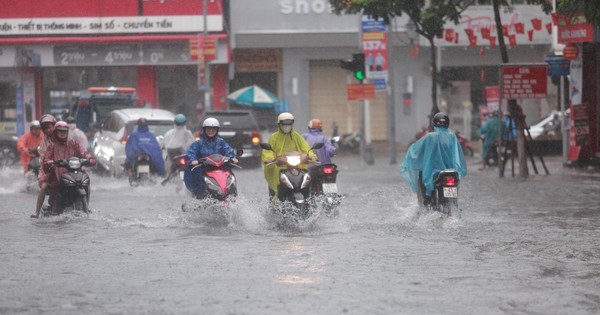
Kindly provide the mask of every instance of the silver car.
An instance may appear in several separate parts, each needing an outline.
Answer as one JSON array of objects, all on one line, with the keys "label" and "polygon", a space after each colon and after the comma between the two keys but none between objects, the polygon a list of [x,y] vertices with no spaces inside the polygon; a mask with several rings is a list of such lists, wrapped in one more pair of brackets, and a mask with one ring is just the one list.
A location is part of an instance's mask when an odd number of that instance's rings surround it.
[{"label": "silver car", "polygon": [[120,176],[124,175],[125,170],[123,165],[126,159],[125,146],[128,135],[136,131],[138,118],[144,117],[147,121],[149,126],[149,130],[155,134],[160,145],[164,147],[163,142],[164,136],[167,131],[173,128],[175,115],[169,111],[160,109],[142,108],[129,108],[112,111],[101,124],[99,131],[95,134],[92,142],[91,149],[97,160],[98,166],[106,170],[113,176]]}]

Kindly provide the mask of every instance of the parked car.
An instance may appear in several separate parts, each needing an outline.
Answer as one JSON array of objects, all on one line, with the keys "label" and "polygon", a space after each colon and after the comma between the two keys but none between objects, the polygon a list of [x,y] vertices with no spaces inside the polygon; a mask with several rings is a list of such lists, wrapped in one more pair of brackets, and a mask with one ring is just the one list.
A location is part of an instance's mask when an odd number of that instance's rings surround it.
[{"label": "parked car", "polygon": [[223,111],[210,111],[205,113],[204,117],[200,120],[200,124],[196,130],[196,138],[198,139],[202,131],[202,122],[209,117],[215,117],[220,123],[219,136],[226,140],[234,149],[241,149],[245,152],[241,155],[242,163],[248,166],[256,166],[260,165],[261,157],[261,150],[259,145],[261,141],[259,126],[252,112],[247,110],[225,110]]},{"label": "parked car", "polygon": [[145,101],[139,99],[135,88],[127,87],[112,87],[91,87],[85,90],[80,91],[80,95],[76,102],[73,106],[71,115],[75,118],[77,127],[86,133],[88,139],[93,138],[99,123],[103,122],[109,113],[114,110],[126,108],[143,108],[148,106]]},{"label": "parked car", "polygon": [[19,154],[17,149],[17,145],[18,137],[11,135],[0,135],[0,167],[10,166],[16,163],[19,159]]},{"label": "parked car", "polygon": [[142,108],[127,108],[116,110],[111,112],[100,125],[98,131],[93,138],[91,146],[93,154],[96,156],[98,165],[107,171],[113,176],[120,176],[124,174],[125,170],[123,165],[126,159],[125,150],[128,135],[136,131],[138,118],[144,117],[148,122],[149,128],[156,136],[162,148],[165,133],[169,130],[173,128],[175,115],[169,111],[160,109]]}]

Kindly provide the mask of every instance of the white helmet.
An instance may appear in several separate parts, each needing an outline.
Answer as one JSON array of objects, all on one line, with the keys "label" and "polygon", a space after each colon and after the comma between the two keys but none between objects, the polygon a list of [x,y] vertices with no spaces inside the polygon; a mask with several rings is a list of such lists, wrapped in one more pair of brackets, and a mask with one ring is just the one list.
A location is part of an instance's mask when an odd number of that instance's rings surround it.
[{"label": "white helmet", "polygon": [[291,113],[287,112],[286,112],[279,114],[277,122],[278,124],[291,125],[294,123],[294,117]]},{"label": "white helmet", "polygon": [[202,125],[203,128],[207,127],[211,127],[220,128],[220,124],[218,120],[215,118],[210,117],[210,118],[205,119]]}]

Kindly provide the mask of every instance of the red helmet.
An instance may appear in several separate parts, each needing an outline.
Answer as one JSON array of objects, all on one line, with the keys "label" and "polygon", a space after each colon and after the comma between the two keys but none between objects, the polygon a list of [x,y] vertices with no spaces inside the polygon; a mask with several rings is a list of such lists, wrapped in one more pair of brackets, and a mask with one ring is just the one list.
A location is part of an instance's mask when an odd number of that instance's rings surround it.
[{"label": "red helmet", "polygon": [[45,124],[48,124],[55,125],[56,121],[55,117],[49,114],[46,114],[41,117],[40,122],[41,127],[43,128]]}]

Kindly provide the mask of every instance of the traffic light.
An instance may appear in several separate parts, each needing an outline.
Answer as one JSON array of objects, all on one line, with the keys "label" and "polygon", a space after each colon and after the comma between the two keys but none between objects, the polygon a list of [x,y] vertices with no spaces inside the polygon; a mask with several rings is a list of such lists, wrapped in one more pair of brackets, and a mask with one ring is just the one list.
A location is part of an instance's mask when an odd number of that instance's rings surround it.
[{"label": "traffic light", "polygon": [[340,60],[340,68],[346,69],[352,72],[355,78],[361,82],[366,78],[365,63],[365,57],[364,53],[354,53],[352,60]]}]

